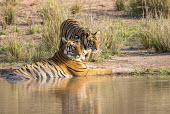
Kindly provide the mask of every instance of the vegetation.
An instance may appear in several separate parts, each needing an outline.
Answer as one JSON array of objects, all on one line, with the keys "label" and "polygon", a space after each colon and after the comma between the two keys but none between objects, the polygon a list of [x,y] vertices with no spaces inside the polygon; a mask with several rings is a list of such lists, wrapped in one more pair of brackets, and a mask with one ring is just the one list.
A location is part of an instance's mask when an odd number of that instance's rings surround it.
[{"label": "vegetation", "polygon": [[48,1],[45,5],[44,3],[43,7],[41,11],[41,15],[43,20],[43,31],[42,29],[43,35],[42,34],[43,38],[43,46],[46,50],[52,54],[58,50],[59,44],[60,43],[59,40],[60,40],[59,36],[60,30],[60,26],[63,21],[68,18],[68,14],[66,10],[65,11],[64,7],[58,4],[52,0],[50,1]]},{"label": "vegetation", "polygon": [[7,25],[14,24],[15,20],[15,12],[13,7],[14,7],[12,3],[14,2],[4,2],[2,10],[1,14],[2,12],[1,16],[2,15],[1,19],[1,23],[4,25],[9,24]]},{"label": "vegetation", "polygon": [[[82,22],[82,25],[86,27],[90,28],[95,32],[99,30],[100,30],[100,42],[102,42],[102,45],[100,45],[101,52],[98,53],[100,54],[94,54],[91,59],[91,61],[101,61],[102,58],[104,58],[106,58],[110,56],[110,55],[119,54],[120,54],[121,41],[122,41],[124,36],[120,36],[118,35],[120,31],[116,31],[116,29],[114,30],[113,28],[115,27],[123,29],[123,26],[125,25],[121,25],[121,21],[119,24],[117,21],[115,25],[112,24],[114,23],[110,21],[112,20],[107,20],[107,23],[105,22],[94,21],[93,18],[89,19],[88,18],[84,18]],[[105,27],[105,29],[101,29],[103,28],[104,25]],[[101,59],[100,56],[101,58],[101,54],[102,56],[102,57]]]},{"label": "vegetation", "polygon": [[6,61],[11,63],[12,62],[27,62],[27,63],[39,61],[39,60],[43,59],[44,55],[45,55],[42,50],[40,52],[40,46],[35,44],[33,41],[26,42],[23,40],[19,38],[17,38],[14,34],[14,37],[9,38],[8,41],[4,42],[4,44],[0,49],[0,54],[3,54],[8,55],[3,58],[0,58],[1,59],[3,60],[1,61]]},{"label": "vegetation", "polygon": [[149,69],[145,71],[136,71],[129,74],[131,75],[170,75],[170,69]]},{"label": "vegetation", "polygon": [[[42,17],[43,25],[39,26],[35,25],[37,24],[30,25],[29,29],[28,30],[28,34],[32,35],[30,34],[38,33],[42,32],[42,42],[37,43],[32,40],[28,41],[18,37],[20,30],[16,25],[13,27],[12,28],[13,35],[8,38],[8,40],[6,40],[0,43],[0,45],[2,45],[0,49],[1,53],[5,54],[8,56],[5,58],[0,58],[4,61],[11,62],[17,61],[24,62],[34,62],[42,60],[40,59],[48,58],[54,54],[58,49],[59,44],[59,40],[60,24],[65,20],[67,15],[65,11],[62,6],[57,6],[59,5],[52,0],[48,2],[46,3],[48,4],[44,4],[40,13]],[[1,33],[2,36],[5,33],[3,31],[8,31],[4,29]],[[40,29],[41,27],[42,29],[42,30]]]},{"label": "vegetation", "polygon": [[130,12],[133,16],[142,17],[140,16],[147,17],[145,16],[157,17],[161,16],[166,17],[168,17],[169,13],[169,10],[168,12],[170,5],[169,0],[127,0],[126,3],[127,1],[126,5],[124,0],[116,0],[116,5],[117,9],[126,10]]},{"label": "vegetation", "polygon": [[8,46],[7,48],[6,46],[7,52],[9,52],[10,55],[18,60],[21,60],[23,57],[24,56],[23,53],[24,50],[22,41],[19,39],[13,38],[15,39],[10,40]]},{"label": "vegetation", "polygon": [[154,49],[158,52],[170,52],[170,38],[169,40],[170,32],[170,20],[166,19],[147,19],[149,20],[145,20],[140,24],[139,37],[141,38],[141,42],[146,48],[151,49],[153,48]]},{"label": "vegetation", "polygon": [[29,34],[31,34],[40,33],[41,31],[41,29],[35,25],[31,25],[29,29]]},{"label": "vegetation", "polygon": [[166,17],[168,16],[168,9],[169,7],[168,0],[131,0],[130,6],[132,15],[142,14],[143,15],[151,15],[153,17],[163,16]]},{"label": "vegetation", "polygon": [[116,0],[116,2],[115,2],[117,10],[122,11],[120,10],[125,10],[126,9],[126,5],[125,4],[126,0]]},{"label": "vegetation", "polygon": [[[168,37],[170,36],[170,22],[168,19],[160,17],[154,18],[149,17],[130,23],[120,19],[109,19],[104,16],[97,19],[95,16],[88,16],[76,17],[72,17],[73,15],[70,16],[70,11],[66,10],[63,5],[57,3],[51,0],[44,4],[43,3],[40,13],[42,21],[42,24],[39,25],[35,24],[31,25],[28,29],[29,34],[40,33],[42,38],[38,43],[33,40],[26,40],[21,37],[27,34],[22,33],[18,25],[6,25],[13,28],[8,30],[8,29],[3,28],[3,24],[1,23],[0,35],[5,35],[9,33],[9,30],[11,30],[12,35],[6,38],[8,40],[3,40],[0,43],[0,54],[7,55],[3,58],[1,57],[2,60],[9,62],[17,61],[24,62],[31,62],[40,61],[41,59],[48,58],[54,54],[58,49],[60,41],[59,35],[60,31],[60,26],[62,22],[66,19],[70,18],[79,18],[76,20],[80,21],[81,26],[90,28],[94,32],[100,30],[101,34],[100,35],[100,52],[97,54],[93,54],[90,61],[100,61],[112,55],[120,54],[122,46],[129,46],[142,45],[149,49],[154,49],[159,52],[170,52],[170,41]],[[135,0],[129,0],[129,3],[124,4],[124,0],[121,0],[119,6],[119,10],[126,9],[126,5],[131,5],[128,7],[133,7],[132,4]],[[82,6],[71,7],[78,13]],[[2,11],[1,14],[4,17],[2,18],[9,17],[4,15],[9,13],[2,13],[5,11]],[[6,9],[8,11],[15,15],[14,10]],[[12,16],[10,20],[15,20],[15,16]],[[13,21],[7,21],[6,24],[10,23],[12,24]],[[138,1],[140,2],[145,0],[136,0],[136,2]],[[160,6],[159,10],[162,11]],[[116,0],[117,3],[120,0]],[[130,9],[133,11],[133,8]],[[166,3],[161,3],[164,4]]]},{"label": "vegetation", "polygon": [[5,35],[5,32],[1,31],[0,32],[0,36],[3,35]]},{"label": "vegetation", "polygon": [[20,31],[20,29],[16,26],[15,25],[12,29],[12,33],[13,32],[19,33]]},{"label": "vegetation", "polygon": [[72,14],[77,14],[81,12],[82,10],[82,6],[81,5],[76,3],[76,4],[71,7],[70,10]]}]

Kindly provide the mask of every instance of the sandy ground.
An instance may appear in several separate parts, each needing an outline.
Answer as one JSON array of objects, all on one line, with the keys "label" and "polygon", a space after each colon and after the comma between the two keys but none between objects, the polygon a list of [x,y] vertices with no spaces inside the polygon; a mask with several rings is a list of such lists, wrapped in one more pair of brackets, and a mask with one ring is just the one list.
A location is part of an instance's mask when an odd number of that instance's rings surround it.
[{"label": "sandy ground", "polygon": [[170,54],[166,53],[164,54],[160,53],[150,52],[147,50],[141,50],[125,49],[127,50],[122,50],[122,54],[119,56],[112,56],[108,59],[107,59],[100,63],[86,63],[90,66],[94,66],[101,67],[111,68],[115,70],[115,73],[128,73],[136,71],[144,71],[150,69],[170,69]]},{"label": "sandy ground", "polygon": [[[114,69],[116,73],[127,73],[132,72],[136,70],[158,69],[163,68],[170,68],[170,54],[167,53],[165,54],[156,53],[145,50],[139,50],[131,49],[125,48],[127,49],[122,49],[122,54],[118,56],[112,56],[100,63],[96,63],[88,62],[87,65],[89,66],[93,66],[110,68]],[[17,5],[15,9],[17,13],[16,12],[17,20],[16,18],[17,25],[20,29],[23,34],[21,34],[21,37],[28,39],[38,40],[41,39],[41,34],[26,35],[31,24],[34,23],[39,23],[42,21],[39,17],[38,12],[40,8],[39,6],[42,2],[39,0],[20,0],[18,5]],[[122,18],[128,21],[136,21],[130,17],[124,12],[120,11],[116,11],[114,7],[114,3],[113,0],[71,0],[73,2],[70,2],[70,0],[58,0],[58,1],[62,2],[68,6],[69,9],[72,5],[77,3],[82,5],[83,9],[82,16],[87,14],[92,14],[98,16],[102,15],[104,13],[107,18],[115,19],[120,18]],[[14,69],[16,69],[20,67],[21,66],[17,64],[17,65],[6,64],[1,63],[3,64],[0,64],[0,74],[4,75],[5,74],[10,72]],[[0,36],[0,41],[2,41],[9,37],[8,35],[4,35]],[[11,33],[10,29],[8,33]],[[0,0],[1,4],[2,0]]]}]

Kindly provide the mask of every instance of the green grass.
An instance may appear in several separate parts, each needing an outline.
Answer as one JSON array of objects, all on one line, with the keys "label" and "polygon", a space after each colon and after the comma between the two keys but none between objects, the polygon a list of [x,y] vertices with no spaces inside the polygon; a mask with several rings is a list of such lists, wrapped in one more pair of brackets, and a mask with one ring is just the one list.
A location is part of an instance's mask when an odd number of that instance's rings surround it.
[{"label": "green grass", "polygon": [[3,31],[0,31],[0,36],[3,35],[7,34]]},{"label": "green grass", "polygon": [[117,10],[122,11],[120,10],[125,10],[126,9],[126,5],[125,4],[126,0],[116,0],[116,2],[115,2]]},{"label": "green grass", "polygon": [[24,41],[23,39],[17,38],[18,37],[14,35],[14,37],[8,38],[8,41],[3,42],[3,46],[1,43],[0,54],[4,55],[6,56],[1,56],[0,58],[2,61],[11,63],[15,62],[30,63],[39,61],[45,59],[47,57],[47,53],[45,51],[42,46],[42,44],[38,44],[33,41]]},{"label": "green grass", "polygon": [[136,71],[129,74],[131,75],[170,75],[170,69],[149,69],[145,71]]},{"label": "green grass", "polygon": [[8,42],[8,44],[5,49],[6,49],[6,50],[12,58],[13,59],[20,60],[24,57],[23,52],[24,51],[23,42],[21,40],[14,37],[13,39]]},{"label": "green grass", "polygon": [[31,25],[28,31],[28,34],[33,34],[42,32],[41,31],[41,30],[38,26],[34,25]]},{"label": "green grass", "polygon": [[20,31],[19,27],[15,26],[12,28],[12,32],[20,33]]}]

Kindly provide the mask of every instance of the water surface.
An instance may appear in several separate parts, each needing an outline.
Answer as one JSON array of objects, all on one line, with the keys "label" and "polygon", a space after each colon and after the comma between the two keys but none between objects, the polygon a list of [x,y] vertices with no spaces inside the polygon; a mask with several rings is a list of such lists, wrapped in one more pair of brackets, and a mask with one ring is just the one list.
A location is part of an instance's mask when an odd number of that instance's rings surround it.
[{"label": "water surface", "polygon": [[170,114],[170,78],[160,77],[149,77],[151,78],[143,77],[109,77],[111,76],[103,77],[98,77],[73,78],[65,79],[56,79],[33,80],[22,82],[9,82],[3,78],[0,78],[0,114]]}]

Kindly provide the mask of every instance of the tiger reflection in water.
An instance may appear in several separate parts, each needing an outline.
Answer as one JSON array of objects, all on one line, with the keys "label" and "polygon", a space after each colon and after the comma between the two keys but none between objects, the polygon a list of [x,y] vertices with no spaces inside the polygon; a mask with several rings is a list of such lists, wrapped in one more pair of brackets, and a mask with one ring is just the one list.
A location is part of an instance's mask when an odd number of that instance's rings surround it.
[{"label": "tiger reflection in water", "polygon": [[[20,94],[22,97],[19,97],[19,100],[17,99],[19,102],[24,100],[24,102],[28,102],[25,107],[29,107],[29,103],[31,100],[31,104],[35,104],[42,107],[50,107],[50,109],[53,113],[60,114],[60,113],[65,114],[100,114],[102,113],[101,109],[102,105],[100,102],[101,95],[101,91],[99,90],[100,86],[97,84],[96,86],[96,83],[100,82],[99,84],[108,80],[112,80],[112,77],[108,76],[99,76],[101,77],[94,76],[90,76],[88,77],[81,77],[61,78],[55,78],[43,79],[27,80],[23,80],[24,82],[22,83],[12,85],[16,87],[12,87],[14,88],[19,88],[16,90],[21,91],[17,93],[19,94],[13,94],[16,95]],[[91,84],[95,84],[95,88],[91,88]],[[17,96],[13,98],[18,98]],[[39,110],[39,107],[36,108]]]}]

